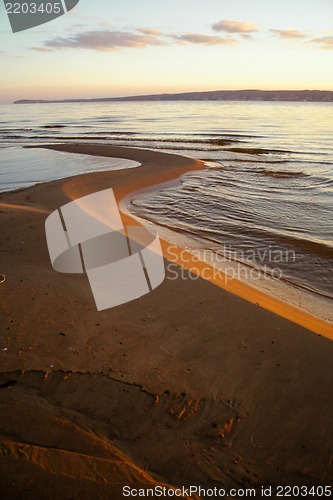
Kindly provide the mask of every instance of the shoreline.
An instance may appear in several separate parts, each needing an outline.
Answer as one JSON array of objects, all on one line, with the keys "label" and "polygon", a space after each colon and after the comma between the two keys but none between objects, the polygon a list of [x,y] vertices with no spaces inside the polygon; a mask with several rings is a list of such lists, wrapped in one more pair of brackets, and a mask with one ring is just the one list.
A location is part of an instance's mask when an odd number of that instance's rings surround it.
[{"label": "shoreline", "polygon": [[[20,496],[26,487],[44,499],[52,489],[59,498],[65,496],[82,499],[120,497],[124,484],[145,488],[157,484],[233,488],[238,485],[247,485],[259,489],[263,485],[329,484],[332,473],[331,451],[333,403],[327,396],[333,389],[332,357],[333,344],[330,340],[200,278],[195,281],[166,279],[159,287],[139,299],[101,312],[97,311],[85,275],[56,273],[51,266],[45,239],[45,221],[47,214],[75,198],[112,187],[120,200],[135,187],[165,181],[165,171],[170,177],[202,165],[187,158],[150,151],[85,145],[86,154],[99,151],[106,155],[131,155],[142,164],[140,168],[89,174],[56,181],[0,196],[1,207],[2,261],[0,273],[7,276],[2,285],[1,315],[2,331],[0,351],[0,464],[2,468],[3,496],[7,499]],[[125,214],[124,221],[133,223],[134,219]],[[166,256],[169,244],[163,243]]]},{"label": "shoreline", "polygon": [[[305,310],[269,294],[243,281],[236,279],[226,281],[223,271],[217,274],[214,266],[202,261],[198,262],[193,256],[191,252],[179,247],[170,253],[170,243],[162,238],[161,239],[163,253],[165,258],[172,261],[186,269],[190,270],[219,287],[265,309],[323,336],[333,340],[333,324],[318,317]],[[177,184],[182,175],[191,171],[204,169],[206,165],[203,161],[177,155],[170,155],[180,158],[182,163],[188,161],[188,165],[174,169],[166,169],[150,176],[141,179],[129,186],[123,186],[115,191],[115,196],[121,212],[127,225],[136,224],[144,219],[131,213],[124,205],[136,195],[157,190],[163,185]],[[136,161],[138,151],[149,151],[154,153],[156,151],[114,146],[104,146],[93,144],[55,144],[53,145],[31,146],[24,146],[32,149],[41,148],[70,153],[84,154],[98,156],[112,156],[108,153],[108,149],[115,151],[113,156]],[[67,192],[74,199],[83,195]],[[185,263],[181,256],[185,257]],[[175,253],[178,254],[175,260]],[[158,154],[168,154],[156,152]]]}]

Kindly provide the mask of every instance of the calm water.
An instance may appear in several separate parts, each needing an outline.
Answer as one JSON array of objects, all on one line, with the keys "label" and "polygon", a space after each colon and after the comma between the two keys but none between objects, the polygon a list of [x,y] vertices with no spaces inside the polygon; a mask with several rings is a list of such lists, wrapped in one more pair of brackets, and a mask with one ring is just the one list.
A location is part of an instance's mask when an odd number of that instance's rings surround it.
[{"label": "calm water", "polygon": [[[206,160],[208,168],[184,175],[181,184],[153,194],[136,197],[132,207],[135,212],[156,223],[185,233],[206,249],[227,253],[232,260],[245,262],[249,266],[271,270],[278,266],[283,272],[283,280],[293,288],[307,290],[314,295],[333,299],[333,105],[329,103],[193,102],[130,103],[0,106],[0,178],[8,183],[2,183],[2,189],[19,187],[17,167],[29,174],[33,164],[30,160],[36,152],[16,148],[23,143],[63,142],[93,142],[152,148],[170,151]],[[33,174],[35,182],[72,174],[54,167],[43,169],[43,179],[38,179],[38,172]],[[95,160],[90,170],[109,167],[101,160]],[[20,153],[26,155],[25,165],[19,158]],[[66,163],[70,172],[71,159],[67,155]]]}]

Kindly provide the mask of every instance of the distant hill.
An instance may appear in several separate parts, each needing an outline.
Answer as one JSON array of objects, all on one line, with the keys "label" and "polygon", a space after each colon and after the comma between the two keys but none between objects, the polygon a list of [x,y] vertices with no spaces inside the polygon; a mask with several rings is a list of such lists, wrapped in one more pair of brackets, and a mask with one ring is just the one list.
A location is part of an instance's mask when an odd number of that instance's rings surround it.
[{"label": "distant hill", "polygon": [[49,100],[27,100],[29,99],[15,101],[14,104],[28,104],[63,103],[84,103],[105,102],[138,101],[235,101],[282,101],[305,102],[333,102],[333,91],[307,90],[298,91],[296,90],[278,90],[274,91],[262,90],[238,90],[234,91],[226,90],[218,91],[192,92],[181,93],[144,95],[121,97],[103,98],[81,99]]}]

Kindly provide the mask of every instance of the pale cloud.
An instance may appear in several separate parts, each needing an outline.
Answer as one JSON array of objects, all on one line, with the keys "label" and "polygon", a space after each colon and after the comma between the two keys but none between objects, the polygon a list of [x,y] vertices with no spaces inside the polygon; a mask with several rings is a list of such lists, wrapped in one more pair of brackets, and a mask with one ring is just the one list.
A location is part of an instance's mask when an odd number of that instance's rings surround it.
[{"label": "pale cloud", "polygon": [[197,44],[212,45],[233,45],[238,44],[236,40],[232,38],[222,38],[218,36],[205,35],[192,33],[180,35],[171,35],[176,41],[182,43],[182,42],[187,43]]},{"label": "pale cloud", "polygon": [[310,34],[308,33],[303,33],[295,29],[283,29],[285,30],[270,29],[270,32],[276,34],[280,38],[288,40],[304,40],[304,44],[310,44],[313,46],[317,46],[317,48],[329,50],[333,50],[333,36],[326,36],[310,39],[309,40]]},{"label": "pale cloud", "polygon": [[251,34],[247,33],[243,33],[240,35],[242,39],[249,41],[251,41],[255,40],[255,39]]},{"label": "pale cloud", "polygon": [[138,31],[146,35],[158,36],[163,34],[162,33],[160,30],[151,28],[139,28]]},{"label": "pale cloud", "polygon": [[320,31],[320,32],[326,35],[333,35],[333,30],[329,29],[323,29],[321,30]]},{"label": "pale cloud", "polygon": [[315,44],[320,48],[329,50],[333,50],[333,36],[326,36],[328,37],[324,37],[316,38],[310,41],[310,43]]},{"label": "pale cloud", "polygon": [[71,32],[76,29],[76,30],[80,28],[84,28],[86,26],[85,24],[77,23],[75,24],[74,24],[66,28],[65,29],[66,32]]},{"label": "pale cloud", "polygon": [[252,33],[258,31],[258,27],[255,23],[246,21],[228,20],[221,20],[221,21],[212,25],[212,29],[216,31],[223,31],[229,33]]},{"label": "pale cloud", "polygon": [[307,35],[295,29],[283,29],[285,30],[270,29],[270,32],[275,34],[284,39],[303,39],[307,37]]},{"label": "pale cloud", "polygon": [[173,34],[163,34],[160,30],[151,28],[137,28],[135,32],[129,31],[117,31],[108,29],[87,31],[64,37],[56,37],[45,41],[42,47],[36,47],[33,49],[42,52],[60,49],[78,49],[93,50],[102,52],[106,52],[124,48],[143,48],[151,46],[163,46],[170,43],[187,44],[199,44],[208,46],[225,45],[231,46],[237,44],[238,40],[229,35],[225,37],[195,33]]},{"label": "pale cloud", "polygon": [[34,47],[33,50],[40,52],[51,52],[52,50],[52,49],[44,47]]},{"label": "pale cloud", "polygon": [[142,48],[150,46],[164,45],[164,42],[156,36],[145,34],[139,34],[123,31],[100,30],[98,31],[89,31],[80,33],[67,37],[57,37],[44,42],[44,49],[84,49],[100,51],[110,51],[122,48]]}]

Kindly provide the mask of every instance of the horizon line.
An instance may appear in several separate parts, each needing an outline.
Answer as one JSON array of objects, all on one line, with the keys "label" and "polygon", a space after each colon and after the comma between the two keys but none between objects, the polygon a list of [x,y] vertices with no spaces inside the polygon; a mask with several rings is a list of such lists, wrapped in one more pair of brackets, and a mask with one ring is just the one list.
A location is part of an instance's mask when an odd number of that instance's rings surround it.
[{"label": "horizon line", "polygon": [[[322,96],[332,97],[333,102],[333,90],[307,89],[302,89],[298,90],[292,89],[274,89],[276,90],[257,89],[247,88],[249,89],[224,90],[187,91],[177,92],[166,92],[150,94],[133,94],[124,96],[102,97],[89,97],[55,98],[44,99],[36,98],[28,98],[16,100],[11,102],[13,104],[44,103],[61,103],[78,102],[115,101],[154,100],[160,98],[160,100],[173,100],[169,98],[177,98],[177,100],[182,97],[199,97],[209,96],[219,98],[217,97],[230,96],[237,96],[242,97],[242,92],[244,97],[257,97],[266,95],[266,96],[274,94],[277,98],[279,96],[275,94],[281,94],[281,98],[286,93],[292,94],[295,98],[299,94],[309,93],[309,96],[317,92],[317,98]],[[212,100],[224,100],[222,99],[209,99]],[[201,99],[192,99],[196,101]],[[328,101],[323,102],[331,102],[331,99]],[[255,93],[259,94],[256,96]]]}]

